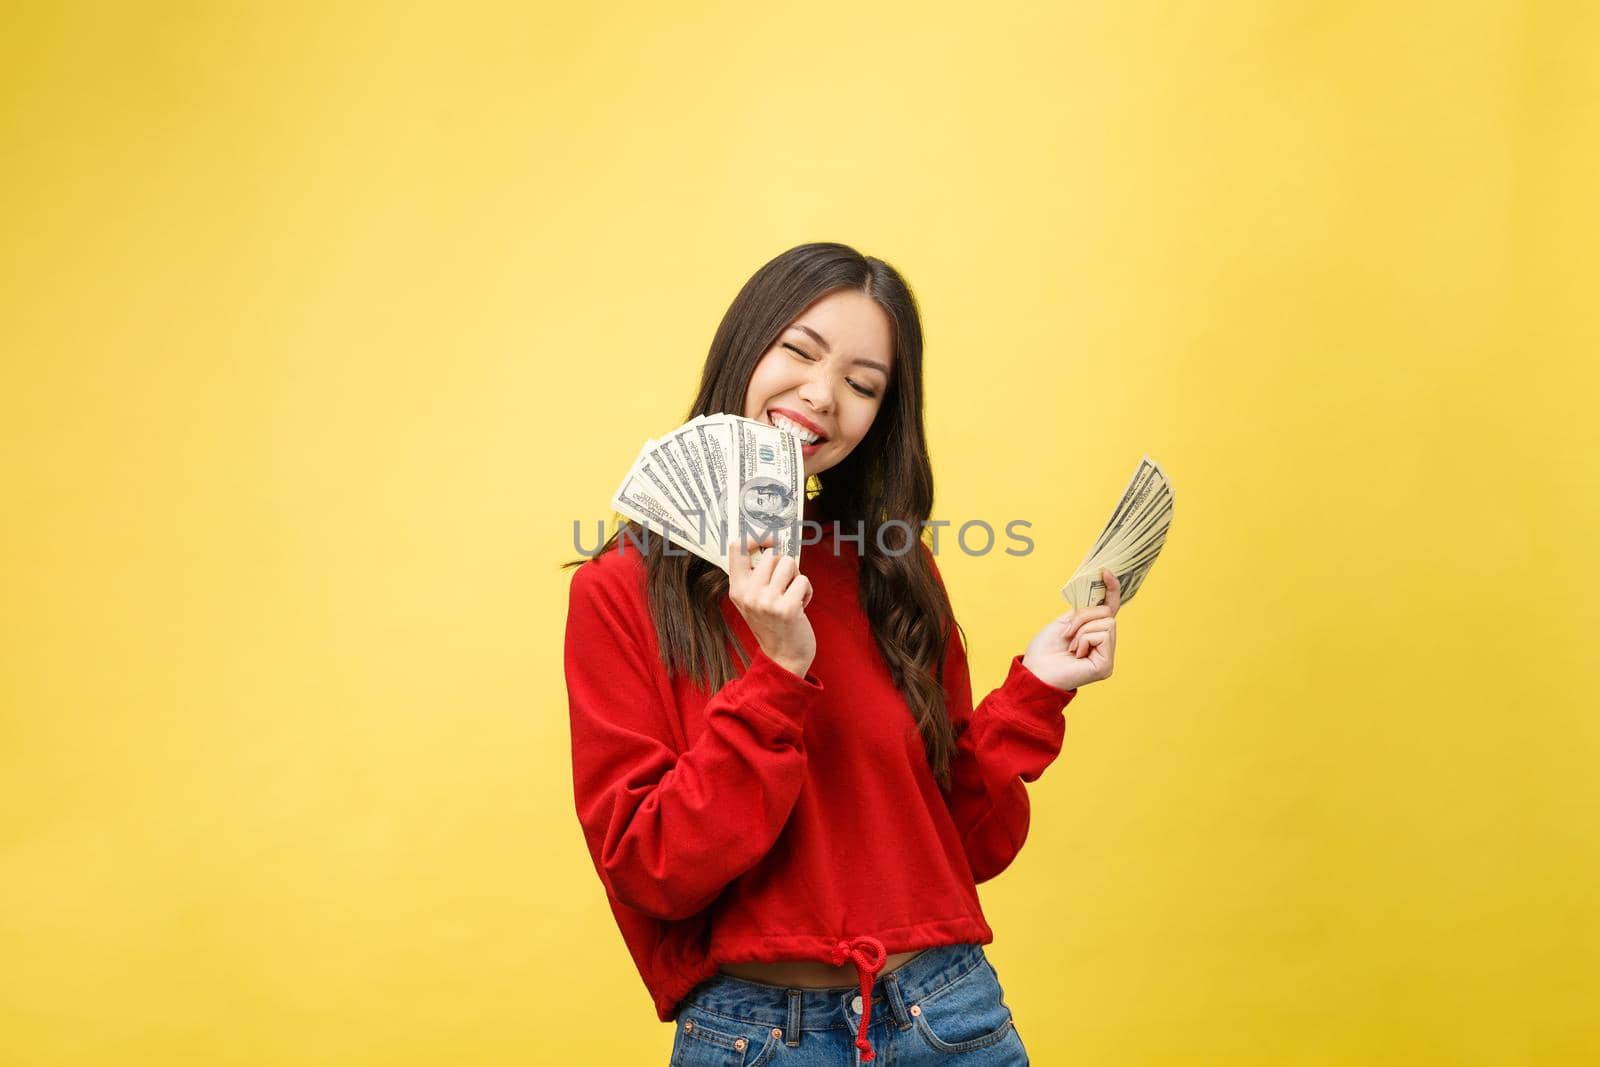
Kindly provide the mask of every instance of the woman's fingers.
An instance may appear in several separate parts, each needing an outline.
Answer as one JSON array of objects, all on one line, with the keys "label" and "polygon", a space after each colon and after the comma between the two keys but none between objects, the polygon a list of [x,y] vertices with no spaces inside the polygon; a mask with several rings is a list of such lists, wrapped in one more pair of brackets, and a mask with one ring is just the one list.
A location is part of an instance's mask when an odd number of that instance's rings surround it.
[{"label": "woman's fingers", "polygon": [[760,543],[753,537],[731,538],[728,543],[729,557],[729,577],[730,591],[737,591],[741,596],[752,595],[770,582],[773,568],[777,561],[775,552],[767,551],[760,558],[752,561],[751,556],[756,549],[772,545],[770,537]]},{"label": "woman's fingers", "polygon": [[798,575],[798,563],[793,556],[783,555],[774,562],[769,579],[770,588],[776,593],[781,594],[786,593]]},{"label": "woman's fingers", "polygon": [[1082,634],[1068,647],[1069,654],[1082,658],[1086,655],[1091,647],[1099,647],[1105,645],[1111,639],[1112,635],[1110,631],[1090,631]]},{"label": "woman's fingers", "polygon": [[1120,582],[1115,573],[1108,568],[1102,568],[1102,578],[1106,588],[1105,604],[1109,607],[1110,612],[1114,615],[1120,606],[1121,596],[1121,589]]},{"label": "woman's fingers", "polygon": [[738,554],[730,554],[730,579],[735,572],[752,589],[757,589],[766,585],[770,577],[772,567],[775,562],[774,553],[770,551],[762,552],[760,556],[754,555],[758,549],[767,548],[770,544],[770,539],[758,542],[755,538],[747,537],[742,540]]},{"label": "woman's fingers", "polygon": [[1080,613],[1076,612],[1072,613],[1076,618],[1071,619],[1063,632],[1064,638],[1070,640],[1085,623],[1095,620],[1108,618],[1115,614],[1113,610],[1103,605],[1084,610]]},{"label": "woman's fingers", "polygon": [[1106,587],[1106,598],[1104,602],[1091,608],[1073,610],[1056,617],[1055,622],[1063,624],[1065,636],[1070,637],[1078,625],[1087,620],[1114,616],[1120,606],[1121,596],[1121,585],[1114,572],[1108,568],[1103,567],[1100,572],[1102,580]]},{"label": "woman's fingers", "polygon": [[754,572],[760,585],[770,585],[776,567],[782,556],[770,549],[770,542],[763,542],[761,547],[765,550],[755,565]]},{"label": "woman's fingers", "polygon": [[[776,551],[771,536],[758,542],[753,538],[747,538],[730,549],[730,590],[737,590],[747,604],[762,603],[773,606],[780,606],[791,592],[800,608],[811,598],[811,588],[808,581],[796,589],[799,578],[798,561],[794,556]],[[750,555],[757,547],[767,550],[751,564]]]},{"label": "woman's fingers", "polygon": [[1077,654],[1091,634],[1101,634],[1112,631],[1114,624],[1114,619],[1108,617],[1086,621],[1067,642],[1067,648],[1070,653]]},{"label": "woman's fingers", "polygon": [[809,580],[805,575],[797,573],[784,593],[784,600],[797,602],[797,606],[803,610],[810,601],[812,594],[812,588]]}]

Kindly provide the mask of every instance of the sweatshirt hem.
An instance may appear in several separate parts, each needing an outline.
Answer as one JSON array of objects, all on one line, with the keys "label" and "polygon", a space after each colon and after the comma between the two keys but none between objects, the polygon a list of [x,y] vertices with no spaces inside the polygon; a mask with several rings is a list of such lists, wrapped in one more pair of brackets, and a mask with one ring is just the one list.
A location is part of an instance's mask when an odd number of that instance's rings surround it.
[{"label": "sweatshirt hem", "polygon": [[[664,984],[654,998],[659,1021],[669,1022],[676,1018],[678,1006],[694,987],[718,974],[722,963],[771,962],[791,958],[826,961],[840,937],[821,934],[763,936],[755,939],[741,938],[737,947],[713,949],[695,967],[675,971],[673,980]],[[990,944],[994,937],[992,929],[983,917],[969,915],[957,918],[872,930],[872,935],[882,942],[887,954],[965,943]],[[759,944],[759,948],[741,949],[753,940]]]}]

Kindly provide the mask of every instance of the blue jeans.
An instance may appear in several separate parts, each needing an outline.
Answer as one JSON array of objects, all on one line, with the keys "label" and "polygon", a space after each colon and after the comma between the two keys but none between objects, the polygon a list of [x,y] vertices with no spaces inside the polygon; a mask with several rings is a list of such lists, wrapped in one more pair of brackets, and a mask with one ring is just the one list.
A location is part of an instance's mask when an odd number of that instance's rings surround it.
[{"label": "blue jeans", "polygon": [[[928,948],[895,970],[876,977],[867,1033],[876,1057],[867,1067],[912,1067],[937,1064],[947,1067],[1016,1067],[1030,1063],[996,974],[979,943]],[[855,1041],[860,1018],[860,987],[788,988],[719,974],[696,985],[679,1005],[670,1067],[854,1067],[862,1062]]]}]

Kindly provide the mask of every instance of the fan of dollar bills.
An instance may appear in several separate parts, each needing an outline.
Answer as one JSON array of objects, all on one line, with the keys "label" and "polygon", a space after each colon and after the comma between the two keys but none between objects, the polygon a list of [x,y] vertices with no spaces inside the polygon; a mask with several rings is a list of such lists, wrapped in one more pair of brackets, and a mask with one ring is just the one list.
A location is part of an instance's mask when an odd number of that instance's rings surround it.
[{"label": "fan of dollar bills", "polygon": [[805,478],[800,442],[794,435],[762,422],[730,414],[700,416],[643,446],[610,502],[618,513],[644,526],[650,536],[658,536],[728,571],[727,541],[735,529],[758,542],[771,537],[773,552],[800,557]]},{"label": "fan of dollar bills", "polygon": [[1075,610],[1097,606],[1106,600],[1106,588],[1101,573],[1102,568],[1110,569],[1118,579],[1121,603],[1127,603],[1141,586],[1164,544],[1173,514],[1173,491],[1162,468],[1148,456],[1144,456],[1106,526],[1084,560],[1060,591]]}]

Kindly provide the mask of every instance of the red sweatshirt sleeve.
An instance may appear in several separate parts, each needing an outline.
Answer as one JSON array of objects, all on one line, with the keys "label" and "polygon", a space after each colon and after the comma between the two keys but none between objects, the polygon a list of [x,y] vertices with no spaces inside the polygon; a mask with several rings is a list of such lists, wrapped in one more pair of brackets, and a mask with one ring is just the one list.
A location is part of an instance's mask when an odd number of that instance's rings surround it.
[{"label": "red sweatshirt sleeve", "polygon": [[623,558],[579,564],[571,582],[564,657],[570,711],[575,803],[590,853],[609,894],[621,904],[663,920],[682,919],[705,909],[727,884],[763,858],[786,823],[807,773],[802,727],[823,689],[815,674],[799,678],[755,647],[749,667],[710,697],[704,708],[705,726],[693,745],[682,746],[683,728],[672,702],[672,688],[643,627],[652,626],[636,562]]},{"label": "red sweatshirt sleeve", "polygon": [[1060,752],[1065,734],[1064,710],[1078,690],[1062,690],[1041,680],[1023,664],[1021,653],[1012,658],[1005,681],[974,708],[967,656],[956,627],[951,626],[943,674],[947,710],[958,740],[951,766],[951,788],[946,797],[976,884],[995,877],[1011,863],[1026,840],[1030,819],[1030,802],[1024,783],[1035,781]]}]

